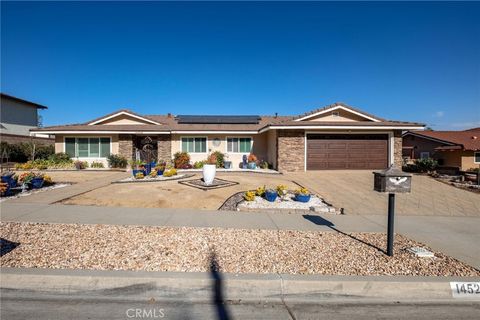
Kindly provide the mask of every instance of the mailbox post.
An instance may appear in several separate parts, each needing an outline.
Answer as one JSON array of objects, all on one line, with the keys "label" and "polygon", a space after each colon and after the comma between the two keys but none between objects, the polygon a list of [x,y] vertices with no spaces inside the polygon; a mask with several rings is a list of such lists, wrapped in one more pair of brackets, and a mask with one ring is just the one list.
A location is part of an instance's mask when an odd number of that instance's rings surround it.
[{"label": "mailbox post", "polygon": [[388,169],[383,171],[374,171],[374,190],[378,192],[388,193],[388,216],[387,239],[387,256],[393,256],[394,228],[395,195],[395,193],[409,193],[411,190],[411,174],[406,173],[392,166]]}]

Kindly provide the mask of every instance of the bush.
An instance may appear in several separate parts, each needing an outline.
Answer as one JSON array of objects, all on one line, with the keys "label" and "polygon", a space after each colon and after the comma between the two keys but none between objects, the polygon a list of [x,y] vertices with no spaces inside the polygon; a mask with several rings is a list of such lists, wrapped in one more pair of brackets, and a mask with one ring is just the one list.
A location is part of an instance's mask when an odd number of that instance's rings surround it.
[{"label": "bush", "polygon": [[144,174],[141,172],[137,172],[135,175],[135,179],[142,179],[144,178]]},{"label": "bush", "polygon": [[111,154],[106,158],[110,167],[115,168],[126,168],[128,163],[128,160],[124,157],[119,155]]},{"label": "bush", "polygon": [[178,152],[174,154],[174,167],[180,169],[188,169],[189,167],[189,165],[191,169],[191,165],[189,164],[190,160],[190,157],[188,153],[186,152]]},{"label": "bush", "polygon": [[101,162],[99,162],[93,161],[90,165],[91,168],[104,168],[104,164]]},{"label": "bush", "polygon": [[204,168],[203,167],[206,162],[206,160],[201,160],[203,161],[197,161],[193,164],[193,168],[198,169]]},{"label": "bush", "polygon": [[415,160],[415,164],[414,162],[417,171],[420,172],[430,172],[434,170],[435,170],[438,165],[438,162],[434,159],[430,158],[427,158],[423,159],[419,159]]},{"label": "bush", "polygon": [[247,191],[244,196],[244,199],[247,201],[254,201],[255,199],[255,192],[253,191]]},{"label": "bush", "polygon": [[216,151],[212,153],[216,156],[216,167],[219,168],[223,168],[224,166],[224,161],[225,157],[224,153],[223,153],[219,151]]},{"label": "bush", "polygon": [[46,160],[50,158],[49,157],[55,154],[55,149],[54,145],[39,145],[41,146],[37,146],[35,150],[35,159],[42,159]]},{"label": "bush", "polygon": [[73,162],[72,161],[70,157],[67,153],[61,152],[59,153],[55,153],[49,156],[48,159],[49,160],[55,163],[69,162]]},{"label": "bush", "polygon": [[279,196],[283,196],[286,191],[288,190],[287,186],[283,185],[278,185],[276,189]]},{"label": "bush", "polygon": [[78,160],[74,162],[75,168],[79,170],[86,169],[88,166],[88,162],[84,161],[80,161]]},{"label": "bush", "polygon": [[255,192],[256,195],[262,197],[264,196],[266,189],[266,187],[264,186],[260,187],[258,187]]},{"label": "bush", "polygon": [[250,153],[248,157],[248,162],[251,163],[255,162],[255,163],[257,162],[257,158],[255,154],[251,153]]},{"label": "bush", "polygon": [[22,144],[10,144],[6,142],[1,142],[0,145],[0,154],[5,161],[8,156],[8,161],[13,162],[24,162],[28,161],[29,157],[30,156],[25,153],[25,149],[22,146]]},{"label": "bush", "polygon": [[164,171],[163,176],[166,177],[171,177],[175,175],[177,175],[177,170],[175,168],[171,168],[171,169]]}]

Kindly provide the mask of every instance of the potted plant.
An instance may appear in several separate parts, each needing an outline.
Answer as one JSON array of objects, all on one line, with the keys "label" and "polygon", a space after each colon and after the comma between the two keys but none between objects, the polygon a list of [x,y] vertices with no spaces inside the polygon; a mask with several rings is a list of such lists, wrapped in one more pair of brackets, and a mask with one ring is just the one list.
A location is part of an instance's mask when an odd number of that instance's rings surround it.
[{"label": "potted plant", "polygon": [[9,188],[13,188],[16,187],[17,181],[16,181],[14,172],[4,172],[6,173],[2,173],[1,180],[2,183],[7,183]]},{"label": "potted plant", "polygon": [[25,172],[20,175],[18,179],[18,182],[25,186],[27,186],[31,187],[31,182],[34,177],[35,179],[35,173],[31,172]]},{"label": "potted plant", "polygon": [[144,179],[145,175],[144,175],[143,171],[138,171],[135,175],[135,179]]},{"label": "potted plant", "polygon": [[248,159],[248,163],[247,168],[250,169],[256,169],[257,166],[256,161],[257,163],[257,158],[252,152],[250,155],[249,153]]},{"label": "potted plant", "polygon": [[268,189],[266,190],[265,191],[265,199],[270,202],[274,202],[277,198],[278,192],[272,189]]},{"label": "potted plant", "polygon": [[285,198],[288,192],[287,186],[283,185],[279,185],[278,184],[277,189],[278,197],[279,195],[282,199],[286,199]]},{"label": "potted plant", "polygon": [[161,174],[162,176],[165,170],[166,164],[165,162],[159,162],[155,167],[155,169],[157,173],[157,175],[161,176]]},{"label": "potted plant", "polygon": [[44,183],[44,178],[43,174],[36,174],[31,180],[30,182],[32,189],[38,189],[42,188],[42,187]]},{"label": "potted plant", "polygon": [[144,163],[142,160],[131,160],[129,163],[132,169],[132,173],[135,178],[136,174],[140,172],[141,173],[142,173],[144,177],[146,175]]},{"label": "potted plant", "polygon": [[213,153],[208,156],[206,164],[204,164],[202,174],[203,172],[203,180],[206,186],[207,185],[211,185],[213,182],[215,177],[216,171],[217,159],[216,155]]},{"label": "potted plant", "polygon": [[305,203],[310,201],[311,195],[308,189],[302,187],[302,188],[296,190],[295,193],[295,201],[301,202]]}]

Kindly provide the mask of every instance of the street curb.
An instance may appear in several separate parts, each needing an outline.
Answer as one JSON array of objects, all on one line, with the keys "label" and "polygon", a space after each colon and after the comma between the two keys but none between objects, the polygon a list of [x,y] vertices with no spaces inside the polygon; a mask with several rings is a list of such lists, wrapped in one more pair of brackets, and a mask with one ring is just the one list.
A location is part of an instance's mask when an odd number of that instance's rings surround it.
[{"label": "street curb", "polygon": [[480,277],[420,277],[398,276],[335,276],[264,274],[224,274],[168,272],[70,270],[62,269],[42,269],[2,268],[0,282],[2,295],[21,294],[25,296],[36,293],[41,293],[45,295],[72,295],[97,299],[118,299],[143,300],[202,301],[212,301],[215,290],[221,289],[224,301],[233,301],[292,302],[299,303],[347,301],[354,302],[362,301],[371,302],[379,301],[402,302],[453,302],[479,301],[480,297],[474,298],[453,298],[449,281],[480,282]]}]

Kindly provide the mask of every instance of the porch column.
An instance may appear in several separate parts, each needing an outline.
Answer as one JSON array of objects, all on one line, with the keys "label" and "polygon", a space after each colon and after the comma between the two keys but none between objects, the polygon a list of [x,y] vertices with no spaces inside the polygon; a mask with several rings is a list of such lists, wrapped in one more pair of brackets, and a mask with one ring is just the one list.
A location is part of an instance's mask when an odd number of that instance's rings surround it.
[{"label": "porch column", "polygon": [[133,143],[132,139],[133,139],[132,135],[126,134],[121,134],[118,136],[119,148],[119,154],[129,160],[133,160]]},{"label": "porch column", "polygon": [[171,148],[171,141],[172,137],[171,134],[160,134],[162,135],[158,135],[157,145],[158,153],[158,160],[168,161],[172,159]]}]

